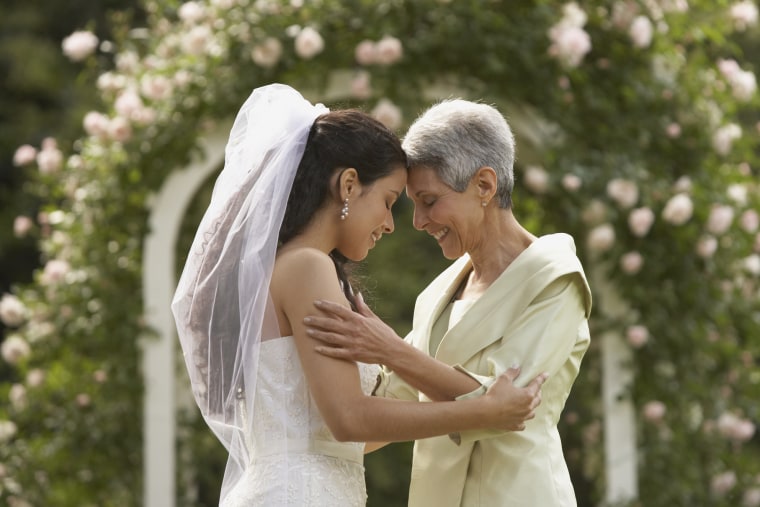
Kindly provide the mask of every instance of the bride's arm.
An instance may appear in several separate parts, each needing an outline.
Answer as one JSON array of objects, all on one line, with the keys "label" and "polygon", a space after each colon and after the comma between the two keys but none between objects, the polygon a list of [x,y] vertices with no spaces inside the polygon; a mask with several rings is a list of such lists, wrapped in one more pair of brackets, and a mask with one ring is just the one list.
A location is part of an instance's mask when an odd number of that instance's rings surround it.
[{"label": "bride's arm", "polygon": [[315,305],[331,319],[309,316],[305,319],[308,335],[322,342],[315,349],[322,354],[337,358],[384,365],[392,370],[410,385],[434,401],[454,400],[459,396],[472,392],[482,386],[480,382],[459,370],[430,356],[399,337],[394,330],[375,315],[360,298],[357,302],[359,313],[325,299],[316,301]]},{"label": "bride's arm", "polygon": [[467,429],[497,428],[514,430],[523,428],[525,419],[531,418],[540,398],[540,385],[544,379],[540,377],[527,388],[517,388],[510,384],[516,373],[512,371],[493,386],[485,396],[476,399],[453,402],[424,403],[410,402],[367,396],[361,391],[358,368],[355,363],[319,354],[315,349],[316,342],[307,334],[303,321],[304,317],[313,312],[313,300],[327,299],[348,305],[340,289],[332,261],[322,253],[310,249],[290,253],[281,263],[273,276],[272,285],[276,289],[275,306],[280,305],[291,326],[304,373],[311,393],[323,418],[336,439],[343,441],[405,441],[446,434]]}]

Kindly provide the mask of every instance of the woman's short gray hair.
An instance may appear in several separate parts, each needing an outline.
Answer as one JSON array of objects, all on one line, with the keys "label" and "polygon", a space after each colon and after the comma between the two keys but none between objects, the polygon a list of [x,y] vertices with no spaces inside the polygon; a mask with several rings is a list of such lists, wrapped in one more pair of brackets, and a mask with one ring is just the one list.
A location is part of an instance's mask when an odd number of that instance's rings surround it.
[{"label": "woman's short gray hair", "polygon": [[424,166],[434,169],[442,181],[458,192],[463,192],[478,169],[485,166],[493,167],[497,175],[497,197],[500,208],[510,208],[514,181],[513,168],[515,156],[514,136],[507,121],[495,107],[481,103],[476,103],[460,99],[442,101],[429,108],[410,127],[403,141],[403,147],[407,154],[410,168]]}]

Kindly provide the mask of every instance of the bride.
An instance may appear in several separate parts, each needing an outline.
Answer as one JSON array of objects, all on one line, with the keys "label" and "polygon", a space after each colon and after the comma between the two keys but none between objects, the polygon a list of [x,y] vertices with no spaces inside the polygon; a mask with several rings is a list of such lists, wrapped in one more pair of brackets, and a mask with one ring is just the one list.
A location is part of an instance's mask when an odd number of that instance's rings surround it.
[{"label": "bride", "polygon": [[355,310],[355,297],[344,268],[346,260],[361,261],[381,237],[395,229],[391,209],[406,184],[406,157],[396,136],[373,118],[354,110],[331,112],[321,105],[312,105],[289,86],[274,84],[254,90],[237,115],[225,153],[225,165],[215,184],[211,202],[199,226],[172,303],[173,311],[194,395],[205,421],[230,453],[219,500],[222,506],[360,506],[366,504],[363,453],[381,446],[364,442],[404,441],[481,428],[522,429],[540,401],[541,375],[523,389],[511,385],[519,371],[509,369],[482,398],[462,401],[419,403],[372,397],[379,367],[331,358],[315,352],[316,342],[307,335],[302,319],[315,311],[313,300],[335,300]]}]

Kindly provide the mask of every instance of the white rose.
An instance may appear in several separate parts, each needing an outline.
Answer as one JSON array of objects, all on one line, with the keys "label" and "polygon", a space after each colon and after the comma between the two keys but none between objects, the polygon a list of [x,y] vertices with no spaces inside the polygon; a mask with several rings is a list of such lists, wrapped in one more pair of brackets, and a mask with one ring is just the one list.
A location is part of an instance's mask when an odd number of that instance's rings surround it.
[{"label": "white rose", "polygon": [[81,61],[94,52],[98,44],[98,38],[92,33],[88,31],[76,31],[63,40],[62,47],[64,55],[73,61]]},{"label": "white rose", "polygon": [[145,75],[141,80],[141,91],[144,96],[154,101],[167,99],[171,96],[173,89],[173,84],[171,80],[165,76],[157,75]]},{"label": "white rose", "polygon": [[70,266],[68,262],[60,259],[52,259],[46,263],[40,280],[43,285],[56,284],[62,282],[67,274],[70,270]]},{"label": "white rose", "polygon": [[365,100],[372,96],[372,91],[370,81],[370,74],[365,71],[360,71],[352,78],[350,86],[352,96],[361,100]]}]

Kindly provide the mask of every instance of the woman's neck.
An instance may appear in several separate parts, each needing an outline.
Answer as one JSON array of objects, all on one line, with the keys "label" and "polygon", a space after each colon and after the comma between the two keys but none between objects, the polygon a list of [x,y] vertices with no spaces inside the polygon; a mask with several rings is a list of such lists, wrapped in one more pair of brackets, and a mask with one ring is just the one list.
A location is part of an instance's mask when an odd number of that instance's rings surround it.
[{"label": "woman's neck", "polygon": [[505,270],[536,238],[519,223],[510,210],[499,209],[493,211],[485,220],[483,228],[482,241],[468,253],[472,261],[473,269],[468,281],[466,291],[471,288],[475,292],[482,292],[496,280]]}]

